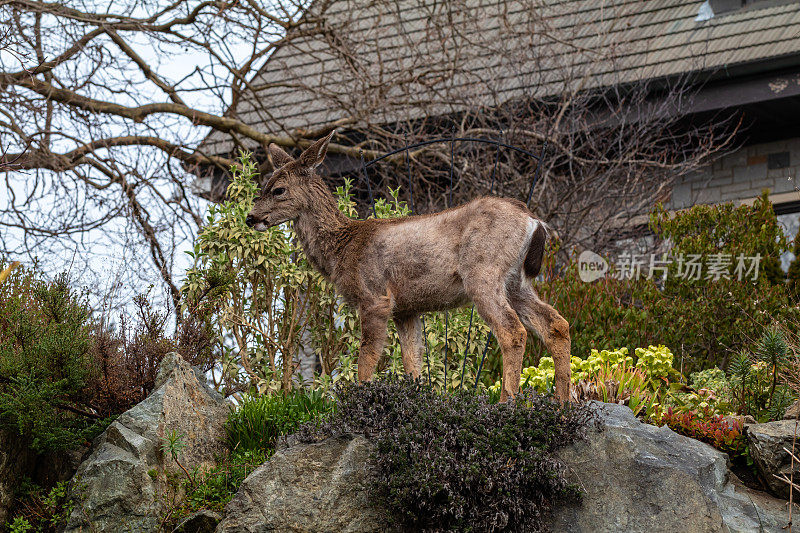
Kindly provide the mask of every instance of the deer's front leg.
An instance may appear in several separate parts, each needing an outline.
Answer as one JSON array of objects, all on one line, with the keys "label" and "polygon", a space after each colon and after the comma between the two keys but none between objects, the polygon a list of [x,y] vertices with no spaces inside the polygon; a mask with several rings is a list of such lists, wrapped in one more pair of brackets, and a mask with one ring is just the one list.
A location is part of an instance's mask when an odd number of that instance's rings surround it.
[{"label": "deer's front leg", "polygon": [[379,300],[363,304],[358,308],[361,322],[362,337],[358,361],[358,375],[359,381],[369,381],[372,377],[383,350],[387,335],[387,327],[389,318],[391,314],[391,303],[390,298],[380,298]]}]

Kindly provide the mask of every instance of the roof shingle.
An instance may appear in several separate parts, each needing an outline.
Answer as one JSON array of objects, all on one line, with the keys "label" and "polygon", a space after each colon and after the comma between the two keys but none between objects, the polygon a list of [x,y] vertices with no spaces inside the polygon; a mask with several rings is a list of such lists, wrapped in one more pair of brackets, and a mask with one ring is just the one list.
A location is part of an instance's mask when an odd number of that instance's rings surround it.
[{"label": "roof shingle", "polygon": [[[378,124],[452,110],[467,105],[496,105],[517,97],[543,97],[579,88],[588,89],[766,60],[800,53],[800,11],[796,2],[768,3],[765,8],[755,5],[701,22],[694,21],[702,2],[665,0],[600,2],[541,0],[375,0],[368,2],[353,0],[332,0],[324,13],[326,26],[337,36],[338,51],[324,38],[301,38],[277,49],[251,83],[255,92],[244,96],[236,112],[238,118],[269,133],[320,126],[351,114]],[[200,148],[216,154],[229,152],[234,147],[227,134],[213,131]]]}]

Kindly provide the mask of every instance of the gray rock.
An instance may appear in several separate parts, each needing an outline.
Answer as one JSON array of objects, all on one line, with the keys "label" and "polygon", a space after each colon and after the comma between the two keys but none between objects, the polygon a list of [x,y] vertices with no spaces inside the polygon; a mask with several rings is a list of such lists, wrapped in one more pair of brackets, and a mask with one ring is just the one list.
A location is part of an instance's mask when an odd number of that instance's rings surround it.
[{"label": "gray rock", "polygon": [[279,451],[266,463],[257,469],[244,481],[237,494],[226,507],[224,520],[218,525],[217,533],[293,532],[346,532],[353,533],[387,531],[386,515],[369,486],[368,476],[371,468],[367,462],[373,446],[363,436],[346,436],[326,440],[316,444],[299,444]]},{"label": "gray rock", "polygon": [[200,510],[183,520],[173,531],[173,533],[214,533],[218,523],[223,519],[220,515],[212,511],[206,510]]},{"label": "gray rock", "polygon": [[596,404],[601,431],[590,433],[586,439],[562,450],[559,455],[567,466],[570,477],[581,486],[584,492],[583,503],[557,509],[551,525],[553,532],[645,532],[649,533],[683,531],[714,532],[781,532],[788,520],[784,506],[768,495],[748,489],[729,474],[727,455],[704,443],[677,434],[665,426],[660,428],[639,422],[627,407],[611,404]]},{"label": "gray rock", "polygon": [[183,435],[185,445],[178,458],[187,469],[212,467],[217,456],[225,453],[223,426],[229,409],[223,398],[208,386],[202,374],[198,374],[176,353],[166,355],[160,366],[155,390],[143,401],[124,413],[96,439],[91,455],[81,464],[70,484],[74,506],[65,531],[120,531],[143,532],[158,531],[161,521],[161,499],[158,494],[165,492],[167,474],[184,475],[173,459],[164,455],[161,448],[163,435],[173,430]]},{"label": "gray rock", "polygon": [[793,403],[784,413],[783,419],[788,420],[794,420],[800,417],[800,400]]},{"label": "gray rock", "polygon": [[[763,479],[773,494],[788,499],[789,495],[788,484],[776,478],[775,475],[784,475],[788,478],[792,471],[790,454],[784,448],[791,450],[796,426],[796,420],[782,420],[759,424],[755,424],[748,427],[747,432],[750,453]],[[800,464],[795,463],[794,473],[800,473]],[[796,446],[800,451],[800,437]],[[795,484],[800,478],[800,474],[795,477]],[[796,456],[800,454],[796,452]]]},{"label": "gray rock", "polygon": [[[549,523],[552,531],[561,533],[596,532],[782,532],[787,520],[785,503],[765,493],[750,490],[729,473],[727,456],[703,443],[677,434],[666,427],[659,428],[640,422],[626,406],[593,403],[599,418],[598,430],[590,430],[586,439],[562,450],[559,455],[566,465],[568,474],[584,491],[583,502],[557,508]],[[361,436],[332,438],[316,444],[289,444],[245,480],[239,492],[229,504],[216,533],[351,531],[356,532],[386,531],[387,513],[368,488],[369,467],[364,464],[373,446]]]}]

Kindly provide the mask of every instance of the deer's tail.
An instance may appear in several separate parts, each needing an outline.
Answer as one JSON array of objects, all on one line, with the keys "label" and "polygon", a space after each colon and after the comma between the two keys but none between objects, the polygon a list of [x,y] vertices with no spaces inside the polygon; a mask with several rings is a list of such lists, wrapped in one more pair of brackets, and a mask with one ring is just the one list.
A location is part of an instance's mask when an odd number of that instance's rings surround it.
[{"label": "deer's tail", "polygon": [[542,221],[536,220],[536,227],[532,235],[524,262],[524,271],[526,276],[532,278],[536,277],[540,271],[543,258],[545,244],[547,239],[547,230],[545,225]]}]

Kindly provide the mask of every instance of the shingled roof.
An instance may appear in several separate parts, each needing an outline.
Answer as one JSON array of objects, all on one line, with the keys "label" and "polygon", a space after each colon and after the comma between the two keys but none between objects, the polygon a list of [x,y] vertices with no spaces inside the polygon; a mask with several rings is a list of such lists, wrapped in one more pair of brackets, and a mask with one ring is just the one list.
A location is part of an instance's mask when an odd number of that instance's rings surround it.
[{"label": "shingled roof", "polygon": [[[533,17],[530,1],[498,1],[462,0],[456,13],[446,13],[458,30],[445,35],[430,22],[447,10],[447,0],[397,0],[393,2],[335,0],[325,3],[325,24],[334,31],[347,29],[339,51],[320,38],[300,38],[275,51],[251,83],[253,91],[244,97],[234,114],[262,131],[274,133],[317,127],[359,112],[359,102],[375,90],[376,80],[406,77],[407,81],[393,85],[385,97],[388,103],[358,118],[380,124],[437,111],[445,112],[469,104],[493,106],[522,96],[543,97],[575,89],[592,89],[693,72],[731,71],[734,67],[791,57],[800,54],[800,13],[797,2],[749,0],[746,6],[697,21],[703,1],[623,0],[613,2],[543,1]],[[234,147],[228,135],[213,131],[200,148],[211,153],[228,153]],[[434,102],[426,95],[450,93],[458,87],[459,98],[446,97]],[[313,12],[324,2],[313,2],[309,9]],[[458,58],[454,58],[453,43],[458,44]],[[464,68],[450,69],[456,60]],[[353,52],[352,57],[342,53],[344,48]],[[326,87],[323,97],[315,89]]]}]

